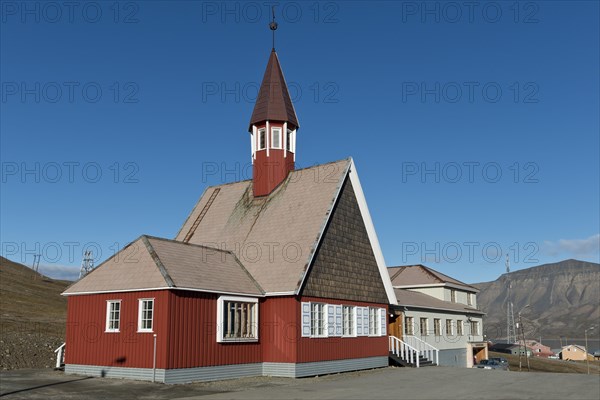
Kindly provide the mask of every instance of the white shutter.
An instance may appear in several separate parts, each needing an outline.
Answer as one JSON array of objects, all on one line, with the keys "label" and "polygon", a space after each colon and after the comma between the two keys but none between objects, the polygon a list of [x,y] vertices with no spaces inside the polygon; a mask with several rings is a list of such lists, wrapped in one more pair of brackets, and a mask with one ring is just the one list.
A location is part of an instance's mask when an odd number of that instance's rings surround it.
[{"label": "white shutter", "polygon": [[342,318],[342,306],[340,305],[336,305],[335,308],[335,336],[337,336],[341,337],[343,333]]},{"label": "white shutter", "polygon": [[363,336],[362,321],[362,314],[363,308],[361,307],[355,307],[356,311],[356,335],[359,336]]},{"label": "white shutter", "polygon": [[327,336],[330,337],[335,336],[335,306],[333,305],[326,305],[327,313]]},{"label": "white shutter", "polygon": [[381,322],[380,333],[381,336],[386,336],[387,332],[386,331],[387,325],[386,310],[382,308],[379,310]]},{"label": "white shutter", "polygon": [[311,335],[311,307],[309,302],[303,302],[301,303],[302,311],[301,315],[302,321],[302,329],[301,336],[304,337],[310,337]]}]

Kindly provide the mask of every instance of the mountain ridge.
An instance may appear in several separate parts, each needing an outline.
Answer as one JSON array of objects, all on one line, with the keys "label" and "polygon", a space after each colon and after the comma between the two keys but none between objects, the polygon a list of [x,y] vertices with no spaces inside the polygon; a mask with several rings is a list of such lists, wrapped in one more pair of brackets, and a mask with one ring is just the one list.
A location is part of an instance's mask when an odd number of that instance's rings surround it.
[{"label": "mountain ridge", "polygon": [[595,336],[600,329],[597,325],[600,318],[600,264],[572,259],[554,262],[502,274],[494,281],[476,283],[472,284],[479,289],[478,305],[486,314],[484,324],[488,338],[504,338],[506,334],[506,300],[508,292],[508,284],[510,282],[515,321],[520,310],[523,320],[523,325],[526,329],[526,336],[539,337],[583,336],[583,332],[591,326],[596,325]]}]

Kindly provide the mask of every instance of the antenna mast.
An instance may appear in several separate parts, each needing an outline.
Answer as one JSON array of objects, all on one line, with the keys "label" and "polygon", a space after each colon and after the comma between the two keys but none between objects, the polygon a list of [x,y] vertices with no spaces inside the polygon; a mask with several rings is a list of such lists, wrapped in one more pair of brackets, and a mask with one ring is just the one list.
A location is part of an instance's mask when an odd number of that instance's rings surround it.
[{"label": "antenna mast", "polygon": [[81,266],[80,274],[79,279],[80,279],[86,275],[93,270],[94,266],[94,261],[93,259],[91,250],[86,250],[88,251],[85,251],[83,260]]},{"label": "antenna mast", "polygon": [[278,26],[277,22],[275,20],[275,6],[272,6],[272,20],[269,25],[270,30],[272,31],[272,50],[275,51],[275,31],[277,30]]},{"label": "antenna mast", "polygon": [[508,275],[510,272],[510,268],[509,255],[507,254],[505,263],[506,267],[507,279],[507,297],[506,301],[507,319],[507,343],[516,343],[517,340],[515,327],[514,316],[513,305],[511,297],[511,285],[510,279]]}]

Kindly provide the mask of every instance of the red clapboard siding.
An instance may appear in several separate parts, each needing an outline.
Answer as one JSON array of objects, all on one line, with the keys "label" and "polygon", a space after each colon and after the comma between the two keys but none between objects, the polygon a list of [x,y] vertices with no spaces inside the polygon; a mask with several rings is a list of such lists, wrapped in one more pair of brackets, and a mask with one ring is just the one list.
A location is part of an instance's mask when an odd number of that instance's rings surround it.
[{"label": "red clapboard siding", "polygon": [[[297,363],[330,360],[358,358],[380,356],[388,356],[388,335],[379,337],[367,337],[345,338],[336,337],[332,338],[309,338],[299,337],[297,351]],[[358,302],[310,297],[302,297],[301,301],[306,302],[310,301],[331,304],[352,305],[356,306],[385,308],[387,313],[388,308],[388,304],[379,304]]]},{"label": "red clapboard siding", "polygon": [[[218,343],[216,338],[217,332],[217,303],[218,295],[206,293],[185,291],[169,291],[170,306],[169,325],[168,357],[167,368],[171,369],[200,367],[233,364],[258,363],[262,361],[261,343]],[[263,315],[259,304],[259,321]]]},{"label": "red clapboard siding", "polygon": [[[138,298],[155,298],[153,329],[157,336],[157,368],[166,368],[166,344],[167,340],[166,317],[168,296],[166,291],[144,291],[136,292],[69,296],[68,300],[65,359],[67,364],[74,364],[146,368],[152,368],[153,360],[153,333],[137,333],[138,311]],[[107,300],[121,300],[120,333],[105,333]]]},{"label": "red clapboard siding", "polygon": [[297,341],[299,329],[300,304],[296,297],[272,297],[264,300],[261,304],[260,328],[261,342],[263,345],[263,362],[296,362],[297,350]]}]

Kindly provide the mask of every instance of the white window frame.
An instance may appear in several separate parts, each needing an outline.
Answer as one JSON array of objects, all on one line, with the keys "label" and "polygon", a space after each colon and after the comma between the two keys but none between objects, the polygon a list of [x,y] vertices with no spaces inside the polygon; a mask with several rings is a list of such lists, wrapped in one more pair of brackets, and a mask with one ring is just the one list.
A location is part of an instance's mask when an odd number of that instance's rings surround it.
[{"label": "white window frame", "polygon": [[[420,336],[429,336],[429,319],[424,317],[420,317],[419,321],[420,325],[419,324],[420,330]],[[424,320],[425,322],[425,328],[423,331],[421,321]]]},{"label": "white window frame", "polygon": [[414,321],[414,317],[410,316],[405,316],[404,323],[404,334],[408,336],[413,336],[414,334],[414,326],[415,328]]},{"label": "white window frame", "polygon": [[464,329],[463,320],[456,320],[457,328],[457,336],[463,336],[464,334]]},{"label": "white window frame", "polygon": [[380,309],[375,307],[368,307],[368,336],[380,336],[381,329],[380,328]]},{"label": "white window frame", "polygon": [[[295,153],[294,143],[296,142],[294,140],[295,130],[286,129],[286,150],[292,153]],[[289,133],[289,138],[288,136]]]},{"label": "white window frame", "polygon": [[[139,298],[138,301],[138,326],[137,333],[153,333],[155,311],[154,302],[155,298]],[[142,328],[143,306],[144,302],[148,302],[149,300],[152,304],[152,313],[151,324],[151,328]]]},{"label": "white window frame", "polygon": [[470,323],[470,328],[472,337],[473,336],[479,336],[479,321],[475,320],[472,320]]},{"label": "white window frame", "polygon": [[450,293],[451,301],[452,303],[456,303],[457,302],[456,299],[457,299],[456,294],[456,290],[454,289],[450,289]]},{"label": "white window frame", "polygon": [[[271,130],[271,148],[276,149],[282,149],[283,147],[282,128],[280,127],[272,127]],[[274,146],[276,134],[278,137],[278,142],[279,146]]]},{"label": "white window frame", "polygon": [[[328,337],[327,322],[327,313],[328,305],[324,303],[316,302],[310,302],[310,326],[311,330],[310,337],[313,338],[324,338]],[[313,312],[315,311],[315,307],[321,309],[320,314],[322,318],[321,320],[322,326],[322,332],[323,333],[319,334],[319,326],[315,327],[312,323],[316,320],[313,317]],[[316,309],[317,314],[320,312]]]},{"label": "white window frame", "polygon": [[[446,319],[445,321],[445,325],[446,335],[449,336],[453,336],[454,334],[454,327],[453,320],[451,319]],[[448,329],[449,328],[451,329]]]},{"label": "white window frame", "polygon": [[[342,305],[342,337],[356,337],[356,307],[351,305]],[[348,310],[348,313],[345,311]]]},{"label": "white window frame", "polygon": [[471,293],[467,293],[467,305],[472,306],[473,304],[473,300],[472,298],[473,294]]},{"label": "white window frame", "polygon": [[[106,301],[107,305],[106,310],[106,317],[105,332],[108,333],[119,333],[120,331],[120,318],[122,309],[121,304],[121,300],[119,299],[117,300],[108,300]],[[119,308],[118,317],[116,320],[117,322],[118,328],[112,328],[110,327],[111,317],[111,305],[114,304],[119,304]]]},{"label": "white window frame", "polygon": [[[260,128],[257,130],[256,143],[256,149],[257,151],[264,150],[267,148],[267,144],[266,129],[264,128]],[[264,135],[264,143],[265,147],[261,147],[261,135]]]},{"label": "white window frame", "polygon": [[[217,301],[217,342],[222,343],[256,342],[259,340],[259,309],[258,298],[234,296],[220,296]],[[224,334],[225,330],[224,321],[224,314],[225,308],[224,306],[226,302],[245,303],[252,303],[253,320],[252,327],[254,336],[250,337],[225,337]]]},{"label": "white window frame", "polygon": [[435,318],[433,319],[434,325],[434,336],[438,337],[441,336],[442,332],[440,331],[442,330],[441,325],[441,319],[439,318]]}]

